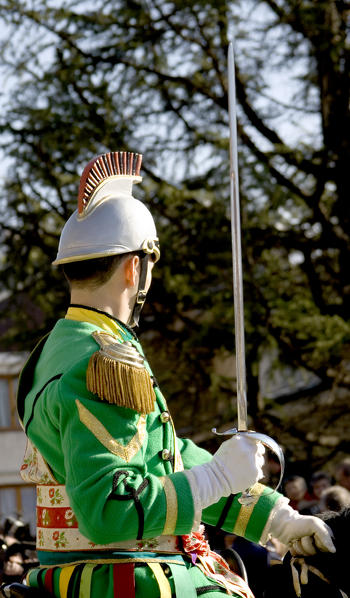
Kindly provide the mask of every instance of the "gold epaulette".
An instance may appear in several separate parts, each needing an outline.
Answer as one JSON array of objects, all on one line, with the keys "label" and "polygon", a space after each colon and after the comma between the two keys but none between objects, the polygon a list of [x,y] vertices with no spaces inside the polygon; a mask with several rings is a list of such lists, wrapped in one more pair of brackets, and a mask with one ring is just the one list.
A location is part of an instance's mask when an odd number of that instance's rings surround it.
[{"label": "gold epaulette", "polygon": [[116,405],[132,409],[143,414],[151,413],[154,409],[155,395],[151,378],[145,367],[144,359],[133,345],[129,342],[121,343],[112,335],[106,332],[96,331],[92,335],[101,348],[91,356],[87,370],[87,389],[103,400]]}]

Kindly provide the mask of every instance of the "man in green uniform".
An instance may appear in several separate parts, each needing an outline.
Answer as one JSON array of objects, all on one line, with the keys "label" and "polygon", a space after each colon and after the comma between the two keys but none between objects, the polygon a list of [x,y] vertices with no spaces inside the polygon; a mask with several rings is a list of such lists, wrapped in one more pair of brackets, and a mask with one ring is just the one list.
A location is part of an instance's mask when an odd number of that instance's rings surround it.
[{"label": "man in green uniform", "polygon": [[[224,442],[213,456],[190,441],[177,439],[166,403],[134,332],[151,280],[153,266],[160,254],[155,224],[147,208],[132,196],[132,184],[140,181],[141,155],[114,151],[95,158],[86,166],[81,179],[77,209],[67,222],[62,232],[55,265],[62,265],[71,288],[71,303],[64,319],[59,320],[49,336],[42,340],[32,353],[21,375],[18,394],[18,413],[29,440],[21,471],[23,478],[37,484],[37,547],[40,566],[27,575],[27,585],[48,590],[55,597],[104,598],[172,598],[216,597],[227,595],[250,597],[251,593],[244,581],[230,571],[220,557],[211,551],[202,533],[201,521],[264,544],[271,534],[301,553],[314,552],[315,544],[322,550],[334,550],[327,526],[314,517],[302,517],[289,507],[284,497],[257,482],[262,477],[263,449],[248,437],[237,435]],[[257,497],[253,504],[244,507],[239,501],[239,493],[249,486]]]}]

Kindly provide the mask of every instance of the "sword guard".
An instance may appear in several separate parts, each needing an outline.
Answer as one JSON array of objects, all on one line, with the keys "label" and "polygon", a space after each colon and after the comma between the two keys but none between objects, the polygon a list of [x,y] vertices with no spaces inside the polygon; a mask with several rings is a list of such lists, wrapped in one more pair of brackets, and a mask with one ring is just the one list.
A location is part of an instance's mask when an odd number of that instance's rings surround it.
[{"label": "sword guard", "polygon": [[[237,428],[232,428],[223,432],[217,432],[216,428],[212,428],[212,432],[219,436],[227,436],[247,434],[256,440],[256,442],[260,442],[274,453],[279,460],[281,468],[280,477],[277,486],[272,491],[277,491],[282,482],[285,466],[285,462],[283,452],[277,442],[267,435],[251,430],[237,430]],[[255,501],[256,497],[251,494],[250,489],[246,489],[238,500],[242,505],[247,506]]]}]

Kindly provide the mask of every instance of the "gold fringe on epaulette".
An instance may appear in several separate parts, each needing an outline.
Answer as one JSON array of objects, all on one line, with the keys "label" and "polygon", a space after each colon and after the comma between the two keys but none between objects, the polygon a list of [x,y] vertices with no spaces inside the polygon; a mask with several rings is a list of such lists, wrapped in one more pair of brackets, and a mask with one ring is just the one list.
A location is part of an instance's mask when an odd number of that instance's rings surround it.
[{"label": "gold fringe on epaulette", "polygon": [[145,368],[140,368],[120,362],[105,355],[102,352],[98,351],[91,356],[87,370],[87,386],[88,390],[97,395],[103,400],[116,405],[132,409],[142,414],[150,414],[154,409],[155,395],[151,378],[149,374]]}]

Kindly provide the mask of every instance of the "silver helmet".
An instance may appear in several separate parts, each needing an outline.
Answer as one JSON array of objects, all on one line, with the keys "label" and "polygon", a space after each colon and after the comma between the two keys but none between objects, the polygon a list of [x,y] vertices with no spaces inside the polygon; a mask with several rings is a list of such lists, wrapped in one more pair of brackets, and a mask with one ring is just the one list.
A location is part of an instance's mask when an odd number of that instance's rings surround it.
[{"label": "silver helmet", "polygon": [[61,233],[57,256],[52,265],[57,265],[141,250],[148,254],[152,254],[156,262],[160,254],[156,229],[152,215],[143,203],[132,196],[132,185],[143,180],[139,175],[142,159],[142,155],[128,152],[112,152],[93,159],[85,168],[81,178],[78,199],[78,208],[67,221]]},{"label": "silver helmet", "polygon": [[145,287],[148,259],[152,256],[154,262],[160,258],[159,244],[156,229],[152,215],[143,203],[132,196],[132,185],[141,181],[140,170],[143,155],[129,152],[111,152],[99,156],[90,161],[85,168],[81,177],[78,198],[78,209],[70,216],[61,233],[57,256],[52,265],[59,265],[137,251],[142,251],[140,280],[134,308],[129,321],[130,326],[137,326],[140,313],[146,297]]}]

